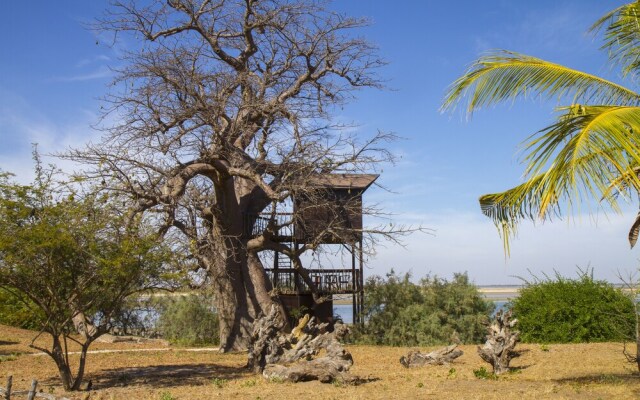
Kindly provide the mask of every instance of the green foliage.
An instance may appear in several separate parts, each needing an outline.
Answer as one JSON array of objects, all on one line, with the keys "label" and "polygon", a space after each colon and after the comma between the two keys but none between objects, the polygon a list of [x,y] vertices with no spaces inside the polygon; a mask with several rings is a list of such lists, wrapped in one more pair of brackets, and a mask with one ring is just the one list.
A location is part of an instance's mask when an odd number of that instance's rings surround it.
[{"label": "green foliage", "polygon": [[5,362],[18,360],[18,354],[14,353],[10,353],[12,354],[6,354],[0,355],[0,363]]},{"label": "green foliage", "polygon": [[228,382],[226,379],[222,378],[217,378],[217,377],[212,379],[212,384],[215,386],[220,389],[224,387]]},{"label": "green foliage", "polygon": [[161,392],[160,400],[177,400],[177,397],[173,396],[170,392],[163,392],[162,394]]},{"label": "green foliage", "polygon": [[165,284],[172,278],[167,260],[173,259],[171,254],[139,220],[128,224],[123,213],[117,210],[109,197],[90,193],[80,193],[74,188],[56,180],[56,170],[43,171],[38,162],[36,181],[31,185],[22,185],[11,182],[7,174],[0,176],[0,275],[0,286],[16,292],[30,304],[35,304],[44,314],[45,330],[57,336],[71,330],[72,317],[80,312],[86,315],[92,324],[106,324],[130,294]]},{"label": "green foliage", "polygon": [[[594,199],[613,211],[620,212],[620,201],[640,192],[640,147],[638,137],[640,130],[640,93],[600,77],[512,51],[492,51],[474,61],[464,74],[450,85],[442,109],[451,109],[465,104],[467,113],[502,102],[511,102],[518,98],[541,98],[556,101],[571,101],[558,108],[555,121],[527,138],[522,142],[524,171],[522,184],[498,193],[486,194],[480,197],[481,212],[493,220],[503,239],[505,250],[509,252],[509,241],[516,233],[522,220],[545,221],[564,213],[571,213],[573,208]],[[607,14],[595,23],[591,30],[604,32],[604,48],[608,51],[610,64],[622,67],[623,75],[631,78],[627,83],[637,85],[637,75],[640,70],[639,45],[640,3],[632,2]],[[640,229],[640,218],[632,226],[629,238],[632,248],[637,240]]]},{"label": "green foliage", "polygon": [[634,332],[634,307],[632,302],[624,293],[607,282],[594,280],[589,271],[580,271],[577,279],[564,278],[557,273],[553,279],[546,277],[542,279],[536,278],[532,281],[525,281],[525,285],[520,294],[513,302],[513,312],[517,319],[523,342],[554,343],[569,343],[614,341],[632,337]]},{"label": "green foliage", "polygon": [[299,307],[295,307],[289,310],[289,314],[293,319],[297,321],[301,318],[306,314],[310,312],[310,311],[307,306],[302,305]]},{"label": "green foliage", "polygon": [[490,380],[496,380],[499,378],[495,374],[490,372],[483,366],[478,369],[474,370],[473,371],[475,377],[479,379]]},{"label": "green foliage", "polygon": [[33,301],[19,292],[12,288],[6,289],[0,288],[0,323],[3,324],[21,328],[35,330],[40,328],[46,319],[44,314]]},{"label": "green foliage", "polygon": [[364,315],[366,323],[362,326],[356,328],[354,338],[363,343],[402,346],[425,346],[450,342],[455,336],[465,343],[479,343],[485,336],[485,324],[494,308],[492,303],[484,300],[480,295],[476,286],[471,283],[466,273],[455,273],[452,281],[429,276],[421,280],[419,284],[411,283],[409,274],[400,277],[392,271],[384,278],[375,276],[368,279],[365,288]]},{"label": "green foliage", "polygon": [[[30,186],[12,182],[10,174],[0,172],[0,288],[16,293],[25,306],[35,306],[38,310],[36,318],[29,321],[51,336],[51,348],[31,346],[46,353],[55,360],[65,390],[77,390],[82,382],[85,358],[81,357],[77,373],[72,375],[65,344],[69,339],[77,342],[85,354],[92,342],[110,328],[113,316],[118,313],[128,296],[142,291],[176,284],[179,274],[173,262],[175,256],[169,247],[164,245],[150,226],[140,219],[130,218],[120,199],[100,192],[90,187],[83,187],[77,182],[65,182],[55,167],[43,168],[36,150],[34,153],[36,179]],[[80,335],[76,337],[69,336],[77,331]]]},{"label": "green foliage", "polygon": [[212,310],[211,306],[213,302],[209,297],[201,295],[189,295],[187,296],[180,296],[174,299],[169,299],[167,303],[161,307],[157,328],[162,337],[176,344],[184,346],[200,346],[214,344],[218,344],[219,338],[219,326],[217,313]]}]

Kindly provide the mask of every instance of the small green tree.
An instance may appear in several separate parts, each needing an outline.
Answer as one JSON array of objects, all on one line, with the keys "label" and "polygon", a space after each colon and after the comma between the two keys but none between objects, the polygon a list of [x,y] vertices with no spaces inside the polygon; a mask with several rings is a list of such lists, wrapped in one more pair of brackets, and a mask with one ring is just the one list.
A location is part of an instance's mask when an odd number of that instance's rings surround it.
[{"label": "small green tree", "polygon": [[485,326],[494,307],[492,303],[484,300],[479,293],[476,286],[471,283],[466,273],[455,274],[452,281],[436,277],[427,276],[417,284],[412,283],[409,274],[398,276],[393,270],[384,278],[375,276],[368,279],[365,288],[364,314],[365,324],[356,329],[355,339],[364,343],[404,346],[430,345],[448,342],[455,338],[467,343],[474,343],[482,340],[485,332]]},{"label": "small green tree", "polygon": [[512,303],[514,316],[518,319],[523,342],[554,343],[601,342],[622,340],[634,336],[634,305],[623,292],[604,281],[594,280],[590,271],[580,271],[577,279],[566,278],[557,273],[554,278],[546,277],[542,279],[524,280],[525,284],[519,295]]},{"label": "small green tree", "polygon": [[203,295],[187,295],[173,299],[169,299],[163,307],[161,307],[157,328],[162,337],[173,343],[186,346],[199,346],[219,343],[219,323],[217,314],[211,307],[212,301]]},{"label": "small green tree", "polygon": [[12,288],[0,288],[0,323],[25,329],[39,329],[44,321],[44,313],[38,308],[36,304],[27,297],[23,295],[18,291]]},{"label": "small green tree", "polygon": [[[11,290],[40,310],[44,316],[39,325],[40,333],[32,340],[31,347],[47,353],[55,362],[65,390],[78,390],[82,382],[88,349],[92,342],[109,330],[112,318],[128,296],[139,291],[166,286],[168,281],[175,278],[171,269],[171,253],[161,245],[156,235],[150,234],[141,220],[130,221],[114,207],[113,199],[97,194],[82,194],[73,187],[58,180],[58,174],[53,167],[44,170],[36,153],[36,179],[32,185],[23,185],[10,181],[11,174],[0,172],[0,287]],[[69,361],[67,344],[71,340],[80,346],[80,360],[74,375]],[[52,338],[50,348],[41,347],[34,342],[44,332]]]}]

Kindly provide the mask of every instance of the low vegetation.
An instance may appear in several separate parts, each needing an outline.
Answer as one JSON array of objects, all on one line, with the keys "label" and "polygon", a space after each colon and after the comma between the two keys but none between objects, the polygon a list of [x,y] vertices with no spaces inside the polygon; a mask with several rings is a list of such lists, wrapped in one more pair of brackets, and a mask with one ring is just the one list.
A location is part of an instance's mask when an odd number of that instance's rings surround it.
[{"label": "low vegetation", "polygon": [[525,284],[518,297],[512,301],[513,313],[518,319],[523,342],[550,343],[572,343],[618,341],[635,338],[635,315],[634,304],[627,295],[607,282],[595,280],[589,271],[579,271],[577,278],[566,278],[557,273],[552,277],[536,278],[525,280]]},{"label": "low vegetation", "polygon": [[205,295],[187,295],[169,299],[163,299],[164,301],[159,308],[159,317],[157,325],[157,330],[160,336],[174,344],[185,346],[202,346],[215,344],[219,344],[219,325],[217,313],[211,308],[212,300]]},{"label": "low vegetation", "polygon": [[45,320],[44,314],[33,301],[14,288],[9,287],[7,288],[0,288],[0,323],[26,329],[39,329]]},{"label": "low vegetation", "polygon": [[367,323],[356,331],[355,338],[359,343],[400,346],[424,346],[442,344],[458,341],[465,343],[478,343],[483,341],[490,316],[494,309],[494,304],[482,298],[475,285],[471,283],[466,273],[456,273],[451,281],[442,278],[428,276],[420,280],[418,284],[411,282],[409,274],[399,275],[392,271],[385,278],[375,276],[368,279],[365,286],[364,316]]},{"label": "low vegetation", "polygon": [[[11,174],[0,172],[0,285],[5,292],[15,296],[14,300],[3,302],[3,314],[8,306],[22,313],[12,315],[15,325],[30,325],[40,331],[35,337],[45,334],[51,340],[46,344],[30,344],[34,348],[49,355],[55,364],[64,387],[68,390],[78,390],[82,384],[88,349],[95,340],[110,330],[112,317],[118,313],[126,299],[133,294],[171,285],[177,276],[174,272],[171,252],[145,224],[141,219],[130,221],[114,207],[116,199],[92,190],[84,190],[79,183],[66,181],[54,167],[43,167],[38,154],[34,149],[35,179],[29,186],[12,181]],[[69,363],[68,342],[79,344],[81,357],[75,368]]]},{"label": "low vegetation", "polygon": [[[245,368],[247,360],[246,353],[227,354],[205,351],[192,352],[156,343],[95,343],[95,350],[112,350],[91,355],[91,362],[87,364],[87,378],[93,381],[92,391],[74,395],[63,391],[54,365],[41,357],[24,353],[34,351],[27,346],[34,333],[0,325],[0,352],[17,353],[12,361],[0,361],[0,376],[14,375],[14,390],[27,390],[32,379],[36,377],[45,393],[79,399],[87,395],[92,399],[138,399],[159,400],[163,396],[180,400],[199,399],[265,399],[298,400],[303,398],[324,399],[500,399],[515,396],[519,399],[637,399],[640,392],[640,380],[637,373],[630,371],[618,343],[554,344],[546,352],[537,344],[520,344],[521,356],[512,361],[513,372],[496,377],[476,353],[477,345],[459,345],[464,354],[451,364],[406,369],[397,361],[411,349],[407,347],[352,345],[345,347],[353,355],[354,365],[349,372],[369,379],[361,385],[325,384],[316,381],[294,384],[278,379],[266,379]],[[440,346],[419,348],[428,353]],[[71,362],[76,363],[80,356],[71,354]],[[151,351],[162,347],[165,351]]]}]

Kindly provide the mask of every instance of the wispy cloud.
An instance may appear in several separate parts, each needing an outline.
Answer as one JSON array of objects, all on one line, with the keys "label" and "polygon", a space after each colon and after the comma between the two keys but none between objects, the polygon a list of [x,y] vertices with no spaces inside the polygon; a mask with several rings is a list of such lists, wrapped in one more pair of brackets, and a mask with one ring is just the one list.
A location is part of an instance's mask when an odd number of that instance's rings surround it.
[{"label": "wispy cloud", "polygon": [[597,47],[589,48],[589,41],[585,37],[590,26],[599,16],[597,12],[587,7],[579,7],[577,3],[559,2],[553,6],[547,6],[537,9],[532,9],[528,3],[511,3],[504,5],[513,13],[523,14],[521,18],[514,18],[513,22],[507,21],[484,35],[474,37],[474,45],[477,52],[481,52],[498,48],[521,52],[535,56],[541,56],[545,54],[565,56],[569,54],[575,54],[595,51]]},{"label": "wispy cloud", "polygon": [[76,68],[82,68],[92,64],[106,62],[108,62],[112,59],[108,56],[103,54],[102,55],[98,55],[90,58],[86,58],[81,60],[76,64]]},{"label": "wispy cloud", "polygon": [[113,76],[113,71],[109,67],[105,66],[101,66],[96,69],[90,72],[77,74],[75,75],[54,78],[53,81],[66,82],[75,82],[92,80],[108,78]]},{"label": "wispy cloud", "polygon": [[[23,98],[14,94],[0,91],[0,140],[3,144],[0,148],[0,169],[14,173],[21,182],[29,182],[33,177],[33,166],[31,160],[31,144],[37,143],[40,152],[44,155],[61,152],[73,146],[79,146],[91,140],[99,138],[99,133],[91,128],[91,124],[97,120],[97,115],[90,111],[86,110],[78,114],[78,118],[72,123],[62,125],[53,121],[33,107]],[[76,168],[75,164],[62,160],[56,159],[52,161],[64,170],[71,171]]]},{"label": "wispy cloud", "polygon": [[617,271],[635,271],[638,266],[638,252],[630,250],[626,238],[629,226],[635,217],[635,211],[630,210],[621,215],[611,215],[606,221],[602,219],[597,223],[589,216],[582,216],[582,223],[570,223],[559,221],[536,226],[530,223],[523,224],[517,238],[512,241],[510,258],[505,259],[501,240],[491,221],[480,214],[462,213],[453,211],[436,214],[417,214],[405,216],[405,220],[422,220],[425,226],[435,229],[435,236],[424,234],[415,234],[405,238],[405,248],[389,244],[379,247],[376,257],[369,260],[367,275],[387,273],[392,267],[398,272],[412,272],[417,279],[429,273],[449,277],[454,272],[467,271],[477,284],[506,284],[521,283],[517,276],[528,277],[530,271],[536,274],[546,273],[551,274],[555,270],[566,276],[575,276],[577,268],[593,267],[596,278],[617,282]]}]

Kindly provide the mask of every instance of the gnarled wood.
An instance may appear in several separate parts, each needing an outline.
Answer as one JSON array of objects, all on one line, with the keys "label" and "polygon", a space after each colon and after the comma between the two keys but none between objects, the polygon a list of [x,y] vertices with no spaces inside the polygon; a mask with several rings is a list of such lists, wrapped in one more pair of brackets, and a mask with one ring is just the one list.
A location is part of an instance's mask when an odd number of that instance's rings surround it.
[{"label": "gnarled wood", "polygon": [[486,342],[482,347],[478,347],[478,352],[481,358],[492,365],[494,374],[498,375],[508,371],[510,362],[517,354],[514,349],[519,339],[519,332],[511,329],[517,324],[517,319],[511,319],[512,314],[510,310],[506,312],[500,310],[492,323],[488,328],[488,333]]},{"label": "gnarled wood", "polygon": [[[351,375],[347,372],[354,363],[351,354],[338,342],[350,332],[346,325],[336,324],[333,332],[328,332],[326,323],[316,324],[315,318],[307,316],[301,319],[299,324],[290,335],[282,333],[282,319],[279,315],[280,311],[278,307],[273,306],[268,314],[255,321],[249,354],[248,367],[268,379],[278,379],[294,382],[317,380],[324,382],[340,381],[350,383],[357,382],[358,378]],[[323,357],[315,358],[321,351],[325,353]]]},{"label": "gnarled wood", "polygon": [[457,348],[457,344],[453,344],[444,348],[436,350],[426,354],[416,350],[410,351],[407,355],[400,358],[400,362],[405,368],[418,367],[426,365],[445,365],[450,363],[454,360],[462,355],[463,351]]}]

